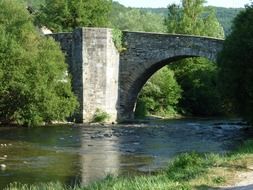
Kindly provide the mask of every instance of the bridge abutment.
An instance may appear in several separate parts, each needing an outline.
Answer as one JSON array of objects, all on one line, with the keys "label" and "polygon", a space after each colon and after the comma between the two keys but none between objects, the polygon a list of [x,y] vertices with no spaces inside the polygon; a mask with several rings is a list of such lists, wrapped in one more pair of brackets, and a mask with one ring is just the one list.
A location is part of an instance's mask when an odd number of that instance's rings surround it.
[{"label": "bridge abutment", "polygon": [[76,122],[80,122],[80,123],[92,121],[94,115],[97,109],[106,112],[110,117],[109,121],[117,121],[118,90],[119,60],[119,54],[112,40],[112,33],[111,29],[101,28],[78,28],[72,33],[67,33],[53,34],[54,39],[60,42],[62,49],[66,52],[66,56],[69,66],[69,71],[72,76],[72,84],[73,90],[78,99],[80,106],[75,116]]}]

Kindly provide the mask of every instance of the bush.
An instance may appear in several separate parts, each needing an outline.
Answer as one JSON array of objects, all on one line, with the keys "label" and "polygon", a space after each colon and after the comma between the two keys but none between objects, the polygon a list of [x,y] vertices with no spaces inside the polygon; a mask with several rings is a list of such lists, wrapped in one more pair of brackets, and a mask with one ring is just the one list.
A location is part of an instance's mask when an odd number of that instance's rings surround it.
[{"label": "bush", "polygon": [[[181,97],[181,93],[182,91],[175,79],[174,76],[173,72],[166,67],[164,67],[152,76],[149,80],[145,85],[139,95],[136,108],[138,114],[137,116],[141,114],[144,115],[145,113],[163,116],[174,114],[179,100]],[[140,113],[140,110],[143,110],[143,113]],[[140,109],[140,106],[142,106],[142,109]]]},{"label": "bush", "polygon": [[5,123],[9,123],[13,122],[24,125],[32,126],[41,124],[45,122],[57,121],[61,121],[72,114],[77,106],[77,101],[71,90],[70,78],[67,74],[67,66],[65,63],[65,56],[61,51],[59,45],[52,39],[43,37],[38,34],[36,28],[33,26],[31,17],[23,4],[16,0],[0,0],[0,82],[0,122]]},{"label": "bush", "polygon": [[246,7],[246,9],[240,12],[233,22],[232,31],[225,40],[223,48],[218,59],[218,63],[220,68],[219,77],[219,81],[221,81],[221,90],[225,99],[231,104],[234,111],[241,116],[252,123],[253,123],[253,61],[252,63],[253,57],[253,4]]},{"label": "bush", "polygon": [[93,116],[92,122],[105,122],[110,119],[110,115],[104,111],[100,109],[96,109],[96,110]]},{"label": "bush", "polygon": [[118,29],[114,28],[112,31],[112,38],[115,45],[115,46],[119,52],[121,52],[127,49],[124,47],[123,48],[122,35],[122,31]]}]

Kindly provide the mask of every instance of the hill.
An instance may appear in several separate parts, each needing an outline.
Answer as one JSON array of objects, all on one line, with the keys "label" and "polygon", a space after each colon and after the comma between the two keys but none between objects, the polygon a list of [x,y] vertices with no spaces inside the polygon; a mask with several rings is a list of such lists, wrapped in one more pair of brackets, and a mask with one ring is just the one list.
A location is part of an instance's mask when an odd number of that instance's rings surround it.
[{"label": "hill", "polygon": [[[114,26],[119,23],[123,24],[121,23],[123,22],[119,22],[119,18],[117,19],[116,19],[120,14],[125,13],[131,10],[137,9],[141,11],[142,13],[144,12],[151,13],[147,16],[150,16],[150,14],[154,14],[154,19],[158,19],[158,17],[156,16],[155,15],[158,15],[160,19],[164,19],[162,18],[167,15],[167,8],[128,8],[124,6],[117,2],[113,2],[113,8],[112,15],[111,19]],[[219,21],[223,27],[226,35],[229,34],[229,33],[231,29],[232,21],[235,17],[243,8],[232,8],[214,7],[209,7],[215,9],[217,16],[217,17]],[[43,4],[44,0],[22,0],[33,6],[37,9],[40,4]]]},{"label": "hill", "polygon": [[[209,8],[214,8],[216,12],[217,17],[220,23],[223,27],[224,29],[225,35],[229,34],[230,30],[231,30],[232,22],[233,20],[240,11],[244,9],[242,8],[231,8],[215,7],[211,7]],[[145,11],[150,12],[156,14],[158,14],[162,16],[166,16],[167,14],[167,8],[141,8],[139,9]]]}]

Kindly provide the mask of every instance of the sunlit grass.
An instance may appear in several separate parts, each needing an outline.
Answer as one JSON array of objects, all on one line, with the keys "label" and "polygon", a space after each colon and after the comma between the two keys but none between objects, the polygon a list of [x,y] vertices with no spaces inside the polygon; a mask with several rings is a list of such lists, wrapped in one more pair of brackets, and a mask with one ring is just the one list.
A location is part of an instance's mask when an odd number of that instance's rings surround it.
[{"label": "sunlit grass", "polygon": [[169,162],[166,168],[154,174],[147,176],[119,177],[109,175],[105,179],[91,184],[85,187],[81,187],[77,186],[73,188],[66,187],[58,183],[54,183],[31,185],[12,184],[4,190],[180,190],[203,189],[213,188],[230,184],[235,178],[237,172],[247,170],[248,166],[253,165],[253,141],[250,140],[241,145],[238,150],[230,154],[225,155],[211,154],[187,153],[177,156],[173,161]]}]

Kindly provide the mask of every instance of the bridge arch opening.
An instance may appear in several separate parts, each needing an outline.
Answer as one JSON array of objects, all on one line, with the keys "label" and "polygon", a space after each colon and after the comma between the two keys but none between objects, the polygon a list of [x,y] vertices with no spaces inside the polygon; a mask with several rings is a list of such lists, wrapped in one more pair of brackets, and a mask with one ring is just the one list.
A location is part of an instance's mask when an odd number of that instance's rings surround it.
[{"label": "bridge arch opening", "polygon": [[[127,105],[125,111],[127,111],[123,114],[125,115],[130,119],[136,118],[136,112],[135,114],[138,97],[141,93],[148,81],[155,75],[156,75],[158,71],[161,71],[161,69],[165,69],[165,67],[169,65],[180,64],[180,61],[185,60],[189,58],[194,58],[203,59],[208,61],[208,64],[215,64],[214,60],[207,57],[195,55],[183,55],[181,56],[177,56],[165,59],[153,64],[142,72],[135,81],[133,81],[130,88],[129,89],[127,97],[127,101],[125,105]],[[175,76],[175,81],[178,82]],[[178,85],[181,87],[179,83]]]}]

